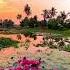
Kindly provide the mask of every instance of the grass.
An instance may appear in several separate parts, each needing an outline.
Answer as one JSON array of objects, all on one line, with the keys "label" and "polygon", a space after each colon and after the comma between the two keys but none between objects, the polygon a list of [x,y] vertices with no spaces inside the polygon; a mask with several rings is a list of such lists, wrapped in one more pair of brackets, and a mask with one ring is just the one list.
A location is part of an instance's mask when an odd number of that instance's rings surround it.
[{"label": "grass", "polygon": [[67,30],[67,29],[63,31],[57,30],[53,30],[49,29],[45,32],[50,33],[48,32],[55,34],[60,35],[64,37],[70,37],[70,29]]},{"label": "grass", "polygon": [[4,37],[0,38],[0,49],[10,47],[12,46],[16,48],[18,47],[18,41],[11,40],[10,38],[2,38]]},{"label": "grass", "polygon": [[39,28],[27,28],[23,29],[25,31],[29,31],[34,33],[37,32],[50,33],[57,34],[55,35],[60,35],[64,37],[70,37],[70,29],[60,30],[53,30],[46,28],[45,29]]},{"label": "grass", "polygon": [[[17,28],[7,29],[7,31],[5,31],[5,34],[19,34],[19,33],[24,33],[25,31],[29,31],[29,32],[36,33],[36,32],[42,32],[42,33],[52,33],[57,35],[60,35],[64,37],[70,37],[70,29],[65,29],[65,30],[52,30],[52,29],[45,28],[43,29],[44,28],[36,27],[36,28],[22,28],[20,27],[20,28],[17,27]],[[0,33],[2,33],[1,31]],[[17,28],[18,28],[18,29]]]}]

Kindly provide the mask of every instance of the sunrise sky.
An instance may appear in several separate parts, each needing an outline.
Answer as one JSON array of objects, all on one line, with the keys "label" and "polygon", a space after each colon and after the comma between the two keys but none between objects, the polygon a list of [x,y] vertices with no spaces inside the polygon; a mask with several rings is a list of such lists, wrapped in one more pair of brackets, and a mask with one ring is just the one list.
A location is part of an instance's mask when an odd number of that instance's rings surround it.
[{"label": "sunrise sky", "polygon": [[0,0],[0,18],[10,18],[14,20],[16,19],[16,16],[19,12],[19,14],[23,14],[24,17],[23,9],[27,2],[31,7],[33,16],[35,14],[37,14],[39,17],[40,15],[41,14],[43,9],[50,9],[52,6],[58,9],[59,10],[61,10],[70,11],[70,0]]}]

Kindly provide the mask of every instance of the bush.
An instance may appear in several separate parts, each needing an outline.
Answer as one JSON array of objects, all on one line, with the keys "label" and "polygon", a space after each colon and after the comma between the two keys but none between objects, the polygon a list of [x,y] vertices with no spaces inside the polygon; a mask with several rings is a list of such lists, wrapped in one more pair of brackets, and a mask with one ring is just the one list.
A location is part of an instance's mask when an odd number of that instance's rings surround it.
[{"label": "bush", "polygon": [[29,31],[25,31],[23,34],[26,36],[24,37],[30,36],[31,37],[33,33]]},{"label": "bush", "polygon": [[32,33],[34,32],[28,31],[26,31],[23,33],[26,38],[28,36],[35,39],[34,40],[36,39],[36,34]]},{"label": "bush", "polygon": [[66,45],[68,46],[64,46],[64,51],[66,51],[70,52],[70,45]]},{"label": "bush", "polygon": [[48,22],[48,28],[51,29],[58,30],[62,30],[64,28],[59,22],[57,19],[50,19]]},{"label": "bush", "polygon": [[23,27],[28,27],[29,25],[29,21],[28,17],[26,17],[20,22],[20,26]]},{"label": "bush", "polygon": [[10,38],[0,38],[0,49],[10,47],[10,46],[19,47],[17,46],[18,42],[18,41],[11,40]]}]

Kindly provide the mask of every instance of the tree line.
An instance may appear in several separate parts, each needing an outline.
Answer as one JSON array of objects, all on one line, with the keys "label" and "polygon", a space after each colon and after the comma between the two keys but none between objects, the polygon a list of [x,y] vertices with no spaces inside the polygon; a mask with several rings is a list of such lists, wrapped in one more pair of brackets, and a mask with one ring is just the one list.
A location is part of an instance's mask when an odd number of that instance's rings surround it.
[{"label": "tree line", "polygon": [[[20,24],[19,26],[21,26],[21,27],[34,28],[34,27],[42,27],[42,28],[45,28],[46,27],[50,29],[60,29],[60,30],[65,28],[70,28],[70,19],[67,19],[68,16],[70,15],[70,13],[69,12],[67,13],[65,11],[61,11],[59,15],[57,15],[58,12],[57,12],[57,9],[54,8],[53,6],[50,10],[46,9],[42,11],[42,14],[41,15],[43,16],[43,20],[38,20],[38,16],[37,15],[34,15],[34,16],[29,18],[30,15],[33,13],[31,12],[31,7],[27,3],[26,6],[24,7],[24,11],[26,15],[24,19],[21,19],[23,15],[22,14],[18,14],[17,17],[18,20],[21,20],[19,21]],[[0,20],[0,27],[4,27],[4,28],[10,28],[14,26],[14,22],[11,19],[6,19],[2,21],[2,20]],[[57,15],[57,16],[56,16]]]}]

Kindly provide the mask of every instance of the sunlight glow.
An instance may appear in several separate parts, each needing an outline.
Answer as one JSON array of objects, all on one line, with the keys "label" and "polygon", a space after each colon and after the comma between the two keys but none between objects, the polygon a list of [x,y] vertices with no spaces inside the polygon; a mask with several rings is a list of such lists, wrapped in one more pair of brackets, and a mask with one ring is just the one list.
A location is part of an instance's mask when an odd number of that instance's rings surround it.
[{"label": "sunlight glow", "polygon": [[0,0],[0,4],[3,4],[5,1],[4,0]]}]

